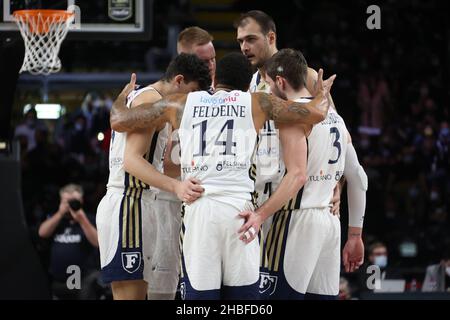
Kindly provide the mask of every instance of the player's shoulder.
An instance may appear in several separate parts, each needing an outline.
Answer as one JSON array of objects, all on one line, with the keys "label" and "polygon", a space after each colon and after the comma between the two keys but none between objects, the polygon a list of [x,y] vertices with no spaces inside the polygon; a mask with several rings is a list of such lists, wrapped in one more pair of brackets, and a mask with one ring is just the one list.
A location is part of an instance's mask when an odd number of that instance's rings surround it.
[{"label": "player's shoulder", "polygon": [[129,96],[128,95],[128,99],[131,103],[131,107],[135,107],[144,103],[151,103],[159,100],[162,98],[160,94],[152,87],[151,86],[148,86],[144,87],[140,87],[131,92]]}]

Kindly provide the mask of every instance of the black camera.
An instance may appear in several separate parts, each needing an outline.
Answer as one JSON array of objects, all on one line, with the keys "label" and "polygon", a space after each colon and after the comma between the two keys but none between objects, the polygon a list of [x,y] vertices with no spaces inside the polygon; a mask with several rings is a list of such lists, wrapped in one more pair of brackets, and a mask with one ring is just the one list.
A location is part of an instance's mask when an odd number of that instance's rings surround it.
[{"label": "black camera", "polygon": [[81,209],[82,207],[82,205],[80,201],[76,199],[71,199],[73,200],[69,200],[68,203],[71,209],[75,211],[77,211]]}]

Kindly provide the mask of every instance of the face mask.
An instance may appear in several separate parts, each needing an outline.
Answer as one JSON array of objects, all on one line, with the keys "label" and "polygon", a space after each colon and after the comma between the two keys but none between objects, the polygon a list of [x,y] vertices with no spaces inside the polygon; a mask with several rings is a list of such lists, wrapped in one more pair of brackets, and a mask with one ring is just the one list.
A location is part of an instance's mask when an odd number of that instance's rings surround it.
[{"label": "face mask", "polygon": [[450,267],[446,267],[446,272],[447,276],[449,276],[450,278]]},{"label": "face mask", "polygon": [[381,268],[385,268],[387,265],[387,256],[385,255],[379,255],[381,256],[376,256],[375,259],[374,263]]}]

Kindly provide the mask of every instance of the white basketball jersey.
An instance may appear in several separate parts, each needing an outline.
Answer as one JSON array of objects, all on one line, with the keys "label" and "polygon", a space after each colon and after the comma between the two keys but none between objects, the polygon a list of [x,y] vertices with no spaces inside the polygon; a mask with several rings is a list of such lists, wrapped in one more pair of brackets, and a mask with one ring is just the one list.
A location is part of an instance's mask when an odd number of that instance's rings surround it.
[{"label": "white basketball jersey", "polygon": [[[265,122],[263,127],[258,134],[258,144],[256,154],[256,175],[255,190],[258,195],[258,205],[260,205],[267,200],[277,187],[280,180],[279,176],[283,171],[280,165],[280,146],[278,134],[273,119]],[[249,92],[262,92],[270,94],[271,92],[270,87],[260,75],[259,71],[254,73],[251,82]]]},{"label": "white basketball jersey", "polygon": [[252,116],[251,93],[239,91],[219,91],[212,95],[205,91],[189,93],[179,131],[181,154],[181,172],[183,180],[192,177],[199,179],[205,190],[204,196],[229,196],[248,200],[252,200],[252,194],[254,190],[254,179],[250,174],[254,175],[253,159],[256,141],[256,134]]},{"label": "white basketball jersey", "polygon": [[[109,159],[109,168],[110,172],[107,187],[124,188],[128,190],[141,189],[150,189],[156,191],[159,189],[149,186],[135,177],[127,173],[124,169],[123,165],[125,148],[126,144],[127,133],[123,133],[112,131],[111,137]],[[168,139],[169,125],[168,123],[163,130],[154,133],[149,149],[144,156],[158,171],[163,172],[163,164],[164,154]],[[144,87],[131,92],[127,98],[127,107],[129,108],[133,100],[140,94],[145,91],[154,90],[152,87]]]},{"label": "white basketball jersey", "polygon": [[344,121],[340,115],[330,108],[327,116],[325,120],[315,125],[307,139],[308,147],[307,172],[307,181],[302,191],[300,202],[300,209],[329,207],[332,197],[334,188],[342,176],[344,171],[346,150],[347,146],[347,129]]}]

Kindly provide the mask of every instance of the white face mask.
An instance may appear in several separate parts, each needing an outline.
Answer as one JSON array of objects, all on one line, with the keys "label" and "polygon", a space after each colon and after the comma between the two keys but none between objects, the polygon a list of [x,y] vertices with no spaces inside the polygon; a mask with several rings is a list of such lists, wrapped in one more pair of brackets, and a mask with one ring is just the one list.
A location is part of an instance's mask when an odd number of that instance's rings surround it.
[{"label": "white face mask", "polygon": [[388,259],[386,255],[379,255],[381,256],[376,256],[374,260],[375,265],[379,266],[381,268],[385,268],[387,265]]},{"label": "white face mask", "polygon": [[447,276],[449,276],[450,278],[450,268],[448,265],[446,268],[446,272]]}]

